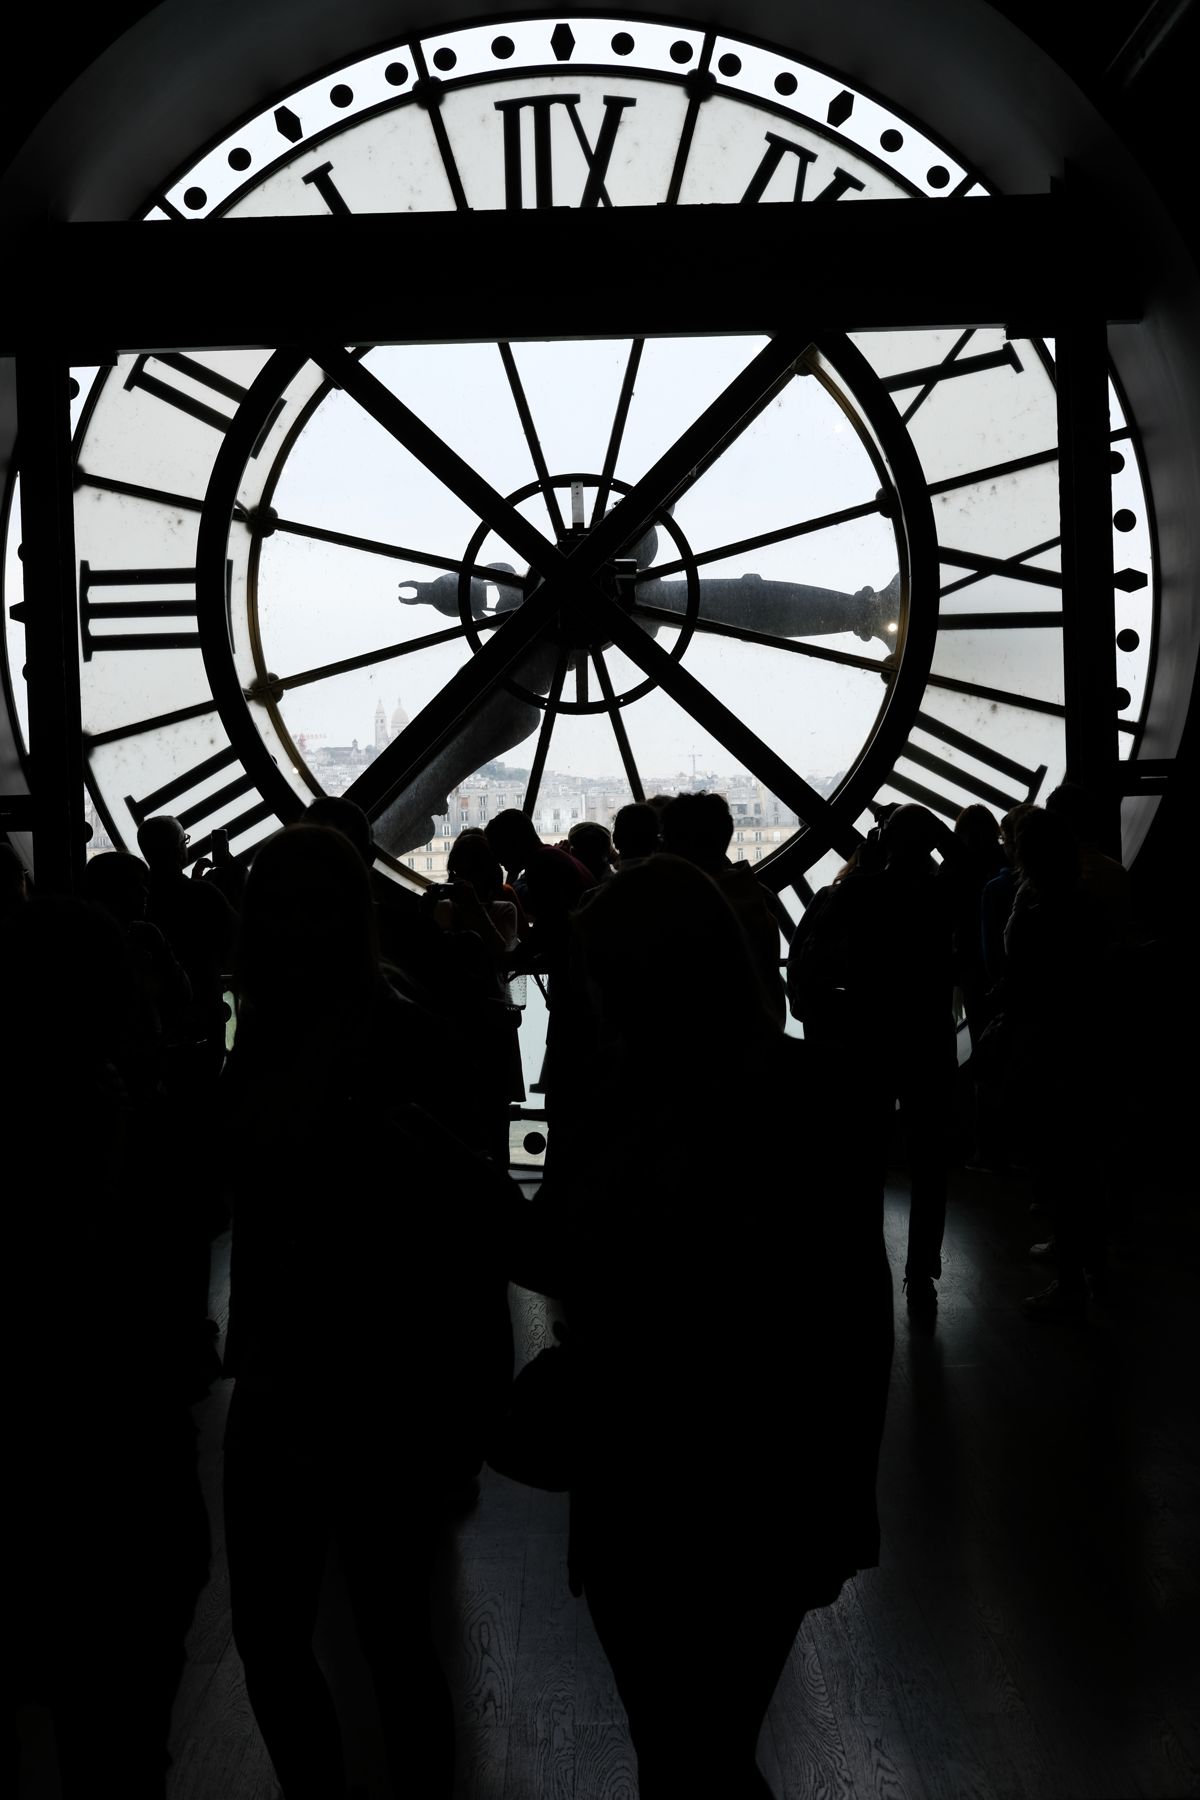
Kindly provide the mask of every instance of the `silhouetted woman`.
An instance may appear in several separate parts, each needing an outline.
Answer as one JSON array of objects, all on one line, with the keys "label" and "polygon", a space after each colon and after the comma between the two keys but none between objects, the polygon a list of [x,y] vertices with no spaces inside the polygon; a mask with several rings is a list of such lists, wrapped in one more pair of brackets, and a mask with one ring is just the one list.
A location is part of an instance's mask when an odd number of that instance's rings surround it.
[{"label": "silhouetted woman", "polygon": [[334,1800],[346,1790],[338,1720],[312,1644],[325,1555],[336,1541],[362,1648],[374,1679],[395,1792],[411,1780],[424,1795],[448,1795],[452,1787],[453,1723],[450,1697],[433,1649],[429,1619],[430,1556],[446,1496],[477,1469],[492,1398],[511,1374],[511,1338],[498,1243],[509,1186],[412,1101],[437,1099],[417,1012],[380,975],[367,870],[344,838],[323,828],[297,825],[260,849],[247,881],[238,962],[240,1025],[227,1076],[236,1176],[227,1370],[237,1377],[226,1442],[226,1518],[233,1625],[250,1699],[287,1800]]},{"label": "silhouetted woman", "polygon": [[731,1800],[766,1793],[754,1750],[767,1706],[806,1609],[833,1601],[844,1579],[878,1557],[874,1483],[891,1348],[891,1285],[882,1241],[880,1196],[847,1151],[838,1079],[811,1060],[808,1046],[781,1035],[763,1000],[736,917],[710,877],[680,859],[658,855],[607,884],[576,917],[577,948],[597,1021],[591,1116],[604,1122],[604,1140],[566,1156],[541,1199],[537,1281],[563,1299],[578,1377],[571,1558],[629,1715],[643,1800],[705,1793]]},{"label": "silhouetted woman", "polygon": [[128,1800],[165,1800],[171,1707],[185,1662],[185,1639],[209,1561],[208,1519],[197,1475],[185,1290],[179,1285],[173,1210],[163,1196],[122,1071],[131,1039],[128,1003],[134,977],[118,924],[96,906],[45,895],[22,905],[0,928],[0,982],[9,1026],[0,1043],[0,1075],[13,1127],[4,1158],[8,1263],[6,1437],[11,1475],[5,1495],[9,1553],[5,1595],[5,1661],[20,1697],[51,1709],[62,1800],[88,1800],[111,1791]]},{"label": "silhouetted woman", "polygon": [[1016,825],[1016,854],[1021,880],[1006,931],[1005,1010],[1018,1047],[1012,1081],[1035,1193],[1054,1221],[1057,1279],[1025,1300],[1022,1308],[1029,1317],[1047,1320],[1083,1318],[1088,1306],[1088,1277],[1103,1276],[1106,1260],[1104,1205],[1107,1125],[1114,1103],[1106,1071],[1112,1048],[1112,991],[1104,936],[1081,888],[1079,847],[1068,822],[1061,814],[1031,808]]}]

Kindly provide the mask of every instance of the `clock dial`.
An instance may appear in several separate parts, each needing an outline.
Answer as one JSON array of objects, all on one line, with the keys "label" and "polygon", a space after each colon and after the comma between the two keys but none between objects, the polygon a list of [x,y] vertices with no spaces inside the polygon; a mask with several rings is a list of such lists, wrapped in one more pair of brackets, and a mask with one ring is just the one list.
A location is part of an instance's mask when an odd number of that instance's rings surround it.
[{"label": "clock dial", "polygon": [[239,352],[194,356],[130,357],[94,383],[77,429],[76,549],[78,562],[82,710],[92,795],[115,842],[132,844],[140,821],[154,812],[171,811],[184,821],[198,855],[213,825],[225,826],[242,847],[276,826],[276,814],[235,749],[206,673],[196,563],[198,527],[213,459],[267,353]]},{"label": "clock dial", "polygon": [[[361,796],[402,879],[414,848],[466,817],[454,795],[480,768],[498,765],[532,812],[554,783],[622,798],[700,779],[727,789],[770,836],[749,852],[800,897],[833,870],[882,801],[915,797],[949,817],[977,798],[998,812],[1062,779],[1065,731],[1053,351],[995,330],[878,332],[812,343],[796,320],[772,339],[731,337],[580,341],[565,316],[561,341],[139,354],[82,381],[76,433],[80,659],[90,788],[113,841],[128,842],[149,811],[178,812],[199,855],[215,825],[242,851],[325,788]],[[405,283],[522,281],[537,273],[470,266],[470,212],[486,209],[734,204],[762,207],[763,231],[786,232],[792,205],[987,193],[967,164],[867,95],[763,46],[675,26],[590,19],[481,26],[398,43],[280,98],[156,188],[146,219],[462,211],[462,269],[390,268],[401,336]],[[1118,628],[1113,728],[1129,753],[1148,690],[1154,639],[1153,525],[1132,428],[1111,393]],[[5,565],[10,670],[23,661],[14,504]],[[670,281],[670,270],[636,268],[631,281]]]},{"label": "clock dial", "polygon": [[[518,662],[492,687],[484,676],[459,734],[435,749],[397,802],[371,792],[381,842],[399,854],[428,839],[458,783],[497,758],[581,777],[606,767],[622,770],[632,792],[654,791],[701,742],[770,788],[778,765],[815,774],[772,798],[826,830],[820,794],[861,754],[897,686],[912,553],[895,477],[872,424],[827,357],[809,349],[793,374],[791,352],[749,338],[708,343],[570,344],[372,351],[360,359],[329,351],[295,371],[281,358],[283,407],[267,373],[238,435],[259,453],[243,462],[232,438],[223,453],[222,491],[210,490],[209,589],[228,565],[236,676],[262,742],[306,792],[302,746],[334,707],[367,720],[385,681],[416,717],[454,676],[466,680],[487,639],[554,578],[554,558],[566,550],[574,569],[603,521],[611,543],[586,580],[563,594]],[[750,386],[749,420],[731,432],[714,415],[769,357],[779,365]],[[736,714],[747,741],[732,742],[722,713]],[[645,385],[625,407],[631,361]],[[846,589],[844,570],[875,575]],[[463,469],[476,438],[488,449]],[[891,405],[876,393],[886,433]],[[659,480],[650,504],[643,483]]]}]

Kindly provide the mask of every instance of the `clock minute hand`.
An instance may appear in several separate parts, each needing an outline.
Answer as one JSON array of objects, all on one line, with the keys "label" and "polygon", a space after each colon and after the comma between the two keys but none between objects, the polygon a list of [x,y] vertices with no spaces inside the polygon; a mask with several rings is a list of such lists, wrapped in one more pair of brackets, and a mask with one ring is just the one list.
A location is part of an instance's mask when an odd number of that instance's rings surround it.
[{"label": "clock minute hand", "polygon": [[[809,637],[853,632],[866,642],[876,637],[891,649],[896,646],[900,591],[899,573],[882,591],[867,587],[851,593],[746,574],[736,578],[700,578],[699,583],[699,618],[779,637]],[[637,605],[684,614],[687,606],[688,583],[681,581],[664,581],[642,578],[636,584]]]}]

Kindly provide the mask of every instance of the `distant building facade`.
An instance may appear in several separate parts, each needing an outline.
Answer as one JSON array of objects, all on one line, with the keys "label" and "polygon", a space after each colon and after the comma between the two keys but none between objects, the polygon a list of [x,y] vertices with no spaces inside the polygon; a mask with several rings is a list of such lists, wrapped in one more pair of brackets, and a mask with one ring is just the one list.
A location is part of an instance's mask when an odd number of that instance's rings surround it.
[{"label": "distant building facade", "polygon": [[[724,794],[733,817],[734,833],[729,852],[732,861],[762,862],[798,828],[798,816],[751,775],[692,770],[647,778],[646,793],[656,795],[710,790]],[[438,882],[446,878],[447,859],[457,836],[466,829],[482,829],[501,811],[523,806],[530,771],[494,760],[452,790],[445,813],[434,820],[434,834],[426,844],[406,851],[399,861],[421,882]],[[623,776],[582,777],[548,769],[543,775],[533,815],[534,827],[546,844],[564,841],[572,826],[586,819],[611,827],[617,811],[632,801],[633,793]],[[311,733],[297,733],[297,747],[326,794],[341,795],[409,723],[409,715],[399,700],[389,717],[381,699],[375,709],[371,741],[361,745],[357,737],[348,745],[331,745]],[[112,847],[108,832],[88,799],[86,816],[92,828],[89,855]],[[830,792],[838,779],[809,778],[820,793]]]}]

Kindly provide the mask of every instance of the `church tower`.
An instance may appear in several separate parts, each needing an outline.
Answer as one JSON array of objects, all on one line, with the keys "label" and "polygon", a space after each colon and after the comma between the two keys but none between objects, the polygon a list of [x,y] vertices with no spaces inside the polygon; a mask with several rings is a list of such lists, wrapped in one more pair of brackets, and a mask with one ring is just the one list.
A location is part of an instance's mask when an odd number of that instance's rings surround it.
[{"label": "church tower", "polygon": [[376,752],[382,751],[390,741],[385,712],[382,700],[377,703],[375,714],[375,734],[374,739]]}]

